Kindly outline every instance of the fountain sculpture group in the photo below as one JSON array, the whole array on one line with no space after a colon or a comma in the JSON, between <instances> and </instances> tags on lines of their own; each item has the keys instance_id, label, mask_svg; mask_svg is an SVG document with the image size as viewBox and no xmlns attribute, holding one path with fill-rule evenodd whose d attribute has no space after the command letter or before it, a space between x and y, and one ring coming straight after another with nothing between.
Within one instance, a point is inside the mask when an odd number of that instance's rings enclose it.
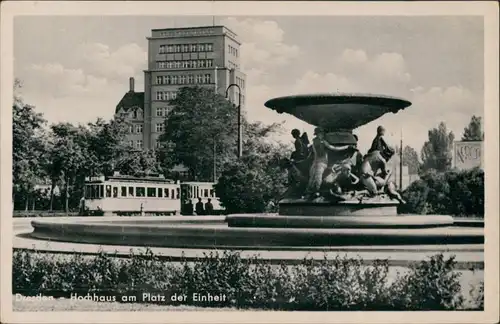
<instances>
[{"instance_id":1,"label":"fountain sculpture group","mask_svg":"<svg viewBox=\"0 0 500 324\"><path fill-rule=\"evenodd\" d=\"M317 127L311 144L306 134L293 130L296 150L283 164L289 171L289 189L279 204L279 214L236 214L225 216L135 218L129 219L62 221L32 221L34 231L31 236L41 239L86 243L192 248L265 249L282 249L299 248L308 250L316 248L333 249L338 246L375 245L431 245L444 248L452 244L475 244L481 246L484 242L484 234L480 224L460 223L445 215L397 215L397 206L404 202L396 190L385 165L394 152L383 140L383 127L379 128L370 150L364 156L357 148L358 140L353 130L388 113L396 113L412 104L407 100L382 96L325 94L281 97L270 100L264 105L280 113L287 113Z\"/></svg>"}]
</instances>

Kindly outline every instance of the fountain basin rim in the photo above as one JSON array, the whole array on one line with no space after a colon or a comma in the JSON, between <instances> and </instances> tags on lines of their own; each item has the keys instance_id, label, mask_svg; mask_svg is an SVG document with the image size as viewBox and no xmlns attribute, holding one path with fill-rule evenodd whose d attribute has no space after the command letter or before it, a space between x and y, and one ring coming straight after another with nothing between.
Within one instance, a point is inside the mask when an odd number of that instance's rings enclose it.
<instances>
[{"instance_id":1,"label":"fountain basin rim","mask_svg":"<svg viewBox=\"0 0 500 324\"><path fill-rule=\"evenodd\" d=\"M277 110L284 110L287 108L299 106L307 106L325 104L345 104L349 103L379 106L384 106L398 110L411 106L411 102L402 98L391 96L373 94L351 93L316 93L314 94L303 94L277 97L266 101L264 105L269 108Z\"/></svg>"}]
</instances>

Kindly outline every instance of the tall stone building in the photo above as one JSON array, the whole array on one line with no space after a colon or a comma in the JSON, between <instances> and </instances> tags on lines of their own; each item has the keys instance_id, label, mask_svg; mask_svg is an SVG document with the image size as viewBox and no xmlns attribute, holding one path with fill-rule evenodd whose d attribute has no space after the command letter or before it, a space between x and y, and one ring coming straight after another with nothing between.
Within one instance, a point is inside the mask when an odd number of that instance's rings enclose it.
<instances>
[{"instance_id":1,"label":"tall stone building","mask_svg":"<svg viewBox=\"0 0 500 324\"><path fill-rule=\"evenodd\" d=\"M163 131L165 117L172 108L167 102L175 97L178 89L187 86L200 86L212 88L219 94L224 95L229 85L237 84L241 90L241 106L245 105L245 74L240 71L240 43L235 33L223 26L157 29L152 30L151 36L147 37L148 43L148 57L147 68L144 72L144 93L134 92L134 80L130 79L130 88L116 107L116 114L123 114L132 124L129 137L132 144L138 149L153 149L158 147L158 138ZM238 87L231 87L228 93L229 100L238 105Z\"/></svg>"}]
</instances>

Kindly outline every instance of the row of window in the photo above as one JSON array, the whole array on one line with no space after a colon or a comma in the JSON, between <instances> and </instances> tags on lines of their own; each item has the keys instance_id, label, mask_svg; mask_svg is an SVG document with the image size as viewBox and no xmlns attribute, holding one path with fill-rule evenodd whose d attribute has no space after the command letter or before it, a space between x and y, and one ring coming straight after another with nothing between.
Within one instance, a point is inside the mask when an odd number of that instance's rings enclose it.
<instances>
[{"instance_id":1,"label":"row of window","mask_svg":"<svg viewBox=\"0 0 500 324\"><path fill-rule=\"evenodd\" d=\"M190 84L207 84L212 83L212 78L211 74L199 74L195 75L192 74L188 75L174 75L156 76L156 85L169 85Z\"/></svg>"},{"instance_id":2,"label":"row of window","mask_svg":"<svg viewBox=\"0 0 500 324\"><path fill-rule=\"evenodd\" d=\"M118 186L106 185L105 196L104 193L104 185L86 185L85 194L85 198L89 199L110 198L126 197L130 198L135 197L163 198L170 199L179 199L180 192L179 188L174 189L172 188L145 187L137 186Z\"/></svg>"},{"instance_id":3,"label":"row of window","mask_svg":"<svg viewBox=\"0 0 500 324\"><path fill-rule=\"evenodd\" d=\"M135 147L137 149L142 149L143 147L143 141L141 140L136 140L135 143L132 139L131 141L130 139L129 144L131 147Z\"/></svg>"},{"instance_id":4,"label":"row of window","mask_svg":"<svg viewBox=\"0 0 500 324\"><path fill-rule=\"evenodd\" d=\"M233 61L228 61L229 70L230 69L238 69L238 65L232 62Z\"/></svg>"},{"instance_id":5,"label":"row of window","mask_svg":"<svg viewBox=\"0 0 500 324\"><path fill-rule=\"evenodd\" d=\"M174 91L156 91L156 97L155 95L156 100L171 100L176 99L177 93Z\"/></svg>"},{"instance_id":6,"label":"row of window","mask_svg":"<svg viewBox=\"0 0 500 324\"><path fill-rule=\"evenodd\" d=\"M238 77L236 77L236 84L238 84L242 90L243 89L245 88L245 80L242 79Z\"/></svg>"},{"instance_id":7,"label":"row of window","mask_svg":"<svg viewBox=\"0 0 500 324\"><path fill-rule=\"evenodd\" d=\"M156 116L159 117L165 117L169 115L171 110L171 107L157 107L156 110Z\"/></svg>"},{"instance_id":8,"label":"row of window","mask_svg":"<svg viewBox=\"0 0 500 324\"><path fill-rule=\"evenodd\" d=\"M139 134L143 133L143 125L141 124L137 125L136 124L134 129L134 126L130 125L129 128L129 133L135 133Z\"/></svg>"},{"instance_id":9,"label":"row of window","mask_svg":"<svg viewBox=\"0 0 500 324\"><path fill-rule=\"evenodd\" d=\"M170 53L179 53L202 52L213 52L213 44L209 43L204 43L202 44L187 44L165 45L160 45L159 49L159 53L161 54Z\"/></svg>"},{"instance_id":10,"label":"row of window","mask_svg":"<svg viewBox=\"0 0 500 324\"><path fill-rule=\"evenodd\" d=\"M238 49L235 48L230 45L228 45L229 53L237 57L238 57Z\"/></svg>"},{"instance_id":11,"label":"row of window","mask_svg":"<svg viewBox=\"0 0 500 324\"><path fill-rule=\"evenodd\" d=\"M157 68L162 69L179 69L202 68L210 68L214 66L213 59L201 59L199 60L185 60L161 61L157 61Z\"/></svg>"}]
</instances>

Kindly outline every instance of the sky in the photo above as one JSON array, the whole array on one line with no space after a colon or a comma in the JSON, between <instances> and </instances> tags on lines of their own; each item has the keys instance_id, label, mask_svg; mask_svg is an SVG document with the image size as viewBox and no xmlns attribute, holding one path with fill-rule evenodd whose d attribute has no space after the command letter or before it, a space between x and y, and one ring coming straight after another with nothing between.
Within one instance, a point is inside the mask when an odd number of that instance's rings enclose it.
<instances>
[{"instance_id":1,"label":"sky","mask_svg":"<svg viewBox=\"0 0 500 324\"><path fill-rule=\"evenodd\" d=\"M484 116L484 33L483 18L479 16L253 16L218 17L214 18L217 25L224 25L235 31L241 41L241 65L247 76L245 113L249 120L266 123L283 122L284 132L275 138L291 144L290 129L298 128L309 133L311 139L313 127L289 115L276 113L264 106L264 102L274 97L285 95L332 92L353 92L397 96L412 102L412 106L395 114L389 114L355 130L362 150L367 150L378 125L384 125L388 134L388 140L397 146L402 132L404 144L412 146L419 152L427 137L428 130L435 127L442 121L460 138L472 115ZM63 121L85 123L101 117L107 119L112 117L117 103L128 89L128 77L136 77L136 91L143 91L143 72L147 64L147 36L156 28L204 26L213 24L213 16L182 17L165 16L23 16L14 18L14 75L24 83L21 93L25 102L34 105L50 123Z\"/></svg>"}]
</instances>

